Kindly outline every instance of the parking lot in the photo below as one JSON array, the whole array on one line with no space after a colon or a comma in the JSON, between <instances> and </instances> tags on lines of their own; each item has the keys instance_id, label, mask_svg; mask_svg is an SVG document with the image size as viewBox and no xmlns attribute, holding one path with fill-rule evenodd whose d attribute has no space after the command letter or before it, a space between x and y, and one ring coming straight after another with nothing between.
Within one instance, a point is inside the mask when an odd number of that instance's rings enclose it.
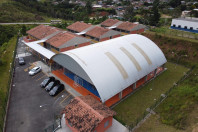
<instances>
[{"instance_id":1,"label":"parking lot","mask_svg":"<svg viewBox=\"0 0 198 132\"><path fill-rule=\"evenodd\" d=\"M42 88L41 89L40 84L44 79L48 77L48 74L47 74L43 72L42 71L33 76L29 76L28 74L29 70L33 68L34 66L34 62L38 61L38 58L37 58L32 55L28 53L25 54L24 57L26 64L22 66L21 67L18 63L18 58L16 58L15 74L14 75L11 93L10 94L9 107L7 117L6 128L6 132L37 132L44 131L44 129L53 123L54 118L54 114L59 115L60 113L73 97L71 94L70 94L65 90L64 90L60 93L54 97L50 96L48 92L44 91L46 90ZM25 49L23 44L19 42L18 49L18 56L19 56L25 53Z\"/></svg>"}]
</instances>

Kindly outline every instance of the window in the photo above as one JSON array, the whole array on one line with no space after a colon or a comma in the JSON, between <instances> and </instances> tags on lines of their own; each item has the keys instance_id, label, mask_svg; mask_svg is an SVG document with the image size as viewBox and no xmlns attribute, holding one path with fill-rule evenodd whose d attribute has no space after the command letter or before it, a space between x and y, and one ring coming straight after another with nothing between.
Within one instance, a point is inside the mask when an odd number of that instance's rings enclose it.
<instances>
[{"instance_id":1,"label":"window","mask_svg":"<svg viewBox=\"0 0 198 132\"><path fill-rule=\"evenodd\" d=\"M78 47L78 45L75 45L75 47Z\"/></svg>"},{"instance_id":2,"label":"window","mask_svg":"<svg viewBox=\"0 0 198 132\"><path fill-rule=\"evenodd\" d=\"M184 29L187 29L187 26L184 26Z\"/></svg>"},{"instance_id":3,"label":"window","mask_svg":"<svg viewBox=\"0 0 198 132\"><path fill-rule=\"evenodd\" d=\"M109 120L105 122L104 127L105 129L109 124Z\"/></svg>"},{"instance_id":4,"label":"window","mask_svg":"<svg viewBox=\"0 0 198 132\"><path fill-rule=\"evenodd\" d=\"M193 27L190 27L190 30L193 30Z\"/></svg>"},{"instance_id":5,"label":"window","mask_svg":"<svg viewBox=\"0 0 198 132\"><path fill-rule=\"evenodd\" d=\"M174 27L176 27L175 23L173 26Z\"/></svg>"},{"instance_id":6,"label":"window","mask_svg":"<svg viewBox=\"0 0 198 132\"><path fill-rule=\"evenodd\" d=\"M181 25L178 25L178 28L181 28Z\"/></svg>"}]
</instances>

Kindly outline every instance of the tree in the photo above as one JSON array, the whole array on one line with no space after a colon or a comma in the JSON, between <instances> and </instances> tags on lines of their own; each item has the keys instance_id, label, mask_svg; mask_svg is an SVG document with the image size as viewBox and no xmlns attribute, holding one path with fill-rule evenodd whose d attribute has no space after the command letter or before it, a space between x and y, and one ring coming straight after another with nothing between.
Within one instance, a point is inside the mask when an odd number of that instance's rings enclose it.
<instances>
[{"instance_id":1,"label":"tree","mask_svg":"<svg viewBox=\"0 0 198 132\"><path fill-rule=\"evenodd\" d=\"M153 5L150 16L150 22L149 22L151 26L157 26L159 22L160 18L160 14L158 10L159 2L159 0L155 0L153 3Z\"/></svg>"},{"instance_id":2,"label":"tree","mask_svg":"<svg viewBox=\"0 0 198 132\"><path fill-rule=\"evenodd\" d=\"M85 7L88 14L89 12L89 15L92 11L92 2L89 0L88 0Z\"/></svg>"},{"instance_id":3,"label":"tree","mask_svg":"<svg viewBox=\"0 0 198 132\"><path fill-rule=\"evenodd\" d=\"M135 14L133 5L131 5L127 7L123 16L124 20L132 22L134 21L134 18Z\"/></svg>"},{"instance_id":4,"label":"tree","mask_svg":"<svg viewBox=\"0 0 198 132\"><path fill-rule=\"evenodd\" d=\"M25 25L23 25L21 30L21 34L24 35L26 35L26 30L27 30Z\"/></svg>"},{"instance_id":5,"label":"tree","mask_svg":"<svg viewBox=\"0 0 198 132\"><path fill-rule=\"evenodd\" d=\"M181 5L181 0L171 0L169 3L170 6L174 8L180 5Z\"/></svg>"}]
</instances>

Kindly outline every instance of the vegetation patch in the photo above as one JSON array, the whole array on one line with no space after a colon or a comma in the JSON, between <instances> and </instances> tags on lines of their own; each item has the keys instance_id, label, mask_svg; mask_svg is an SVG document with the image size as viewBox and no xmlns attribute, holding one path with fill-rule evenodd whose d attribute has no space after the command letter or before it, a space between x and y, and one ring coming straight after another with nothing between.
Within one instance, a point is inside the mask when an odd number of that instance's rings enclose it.
<instances>
[{"instance_id":1,"label":"vegetation patch","mask_svg":"<svg viewBox=\"0 0 198 132\"><path fill-rule=\"evenodd\" d=\"M6 23L7 22L28 22L41 21L45 21L44 17L40 13L35 10L31 9L28 7L18 2L12 2L14 1L7 3L2 3L0 6L0 22Z\"/></svg>"},{"instance_id":2,"label":"vegetation patch","mask_svg":"<svg viewBox=\"0 0 198 132\"><path fill-rule=\"evenodd\" d=\"M166 67L168 68L167 71L166 71L150 82L137 91L129 97L124 100L119 104L112 109L115 110L117 112L116 119L123 122L128 125L131 125L131 123L135 124L137 119L143 115L143 114L146 110L148 108L152 105L160 98L161 94L163 94L170 89L173 85L173 83L177 82L184 74L185 71L186 73L188 69L178 65L177 67L175 64L167 62Z\"/></svg>"},{"instance_id":3,"label":"vegetation patch","mask_svg":"<svg viewBox=\"0 0 198 132\"><path fill-rule=\"evenodd\" d=\"M0 66L0 96L0 126L3 126L3 118L5 114L5 110L7 102L6 99L6 97L8 93L8 88L7 90L8 85L8 81L10 76L10 63L12 62L13 58L13 52L15 48L17 39L17 37L16 36L11 39L10 40L10 41L3 44L0 48L1 53L0 58L0 59L2 63Z\"/></svg>"}]
</instances>

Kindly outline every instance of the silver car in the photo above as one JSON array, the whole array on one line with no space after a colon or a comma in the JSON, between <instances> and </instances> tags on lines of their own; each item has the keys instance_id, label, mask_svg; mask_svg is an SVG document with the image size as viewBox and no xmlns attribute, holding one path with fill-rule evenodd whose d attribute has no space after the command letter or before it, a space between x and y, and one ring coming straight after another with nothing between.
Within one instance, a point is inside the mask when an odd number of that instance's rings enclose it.
<instances>
[{"instance_id":1,"label":"silver car","mask_svg":"<svg viewBox=\"0 0 198 132\"><path fill-rule=\"evenodd\" d=\"M41 66L36 66L38 67L35 67L29 71L29 75L34 75L41 71Z\"/></svg>"}]
</instances>

